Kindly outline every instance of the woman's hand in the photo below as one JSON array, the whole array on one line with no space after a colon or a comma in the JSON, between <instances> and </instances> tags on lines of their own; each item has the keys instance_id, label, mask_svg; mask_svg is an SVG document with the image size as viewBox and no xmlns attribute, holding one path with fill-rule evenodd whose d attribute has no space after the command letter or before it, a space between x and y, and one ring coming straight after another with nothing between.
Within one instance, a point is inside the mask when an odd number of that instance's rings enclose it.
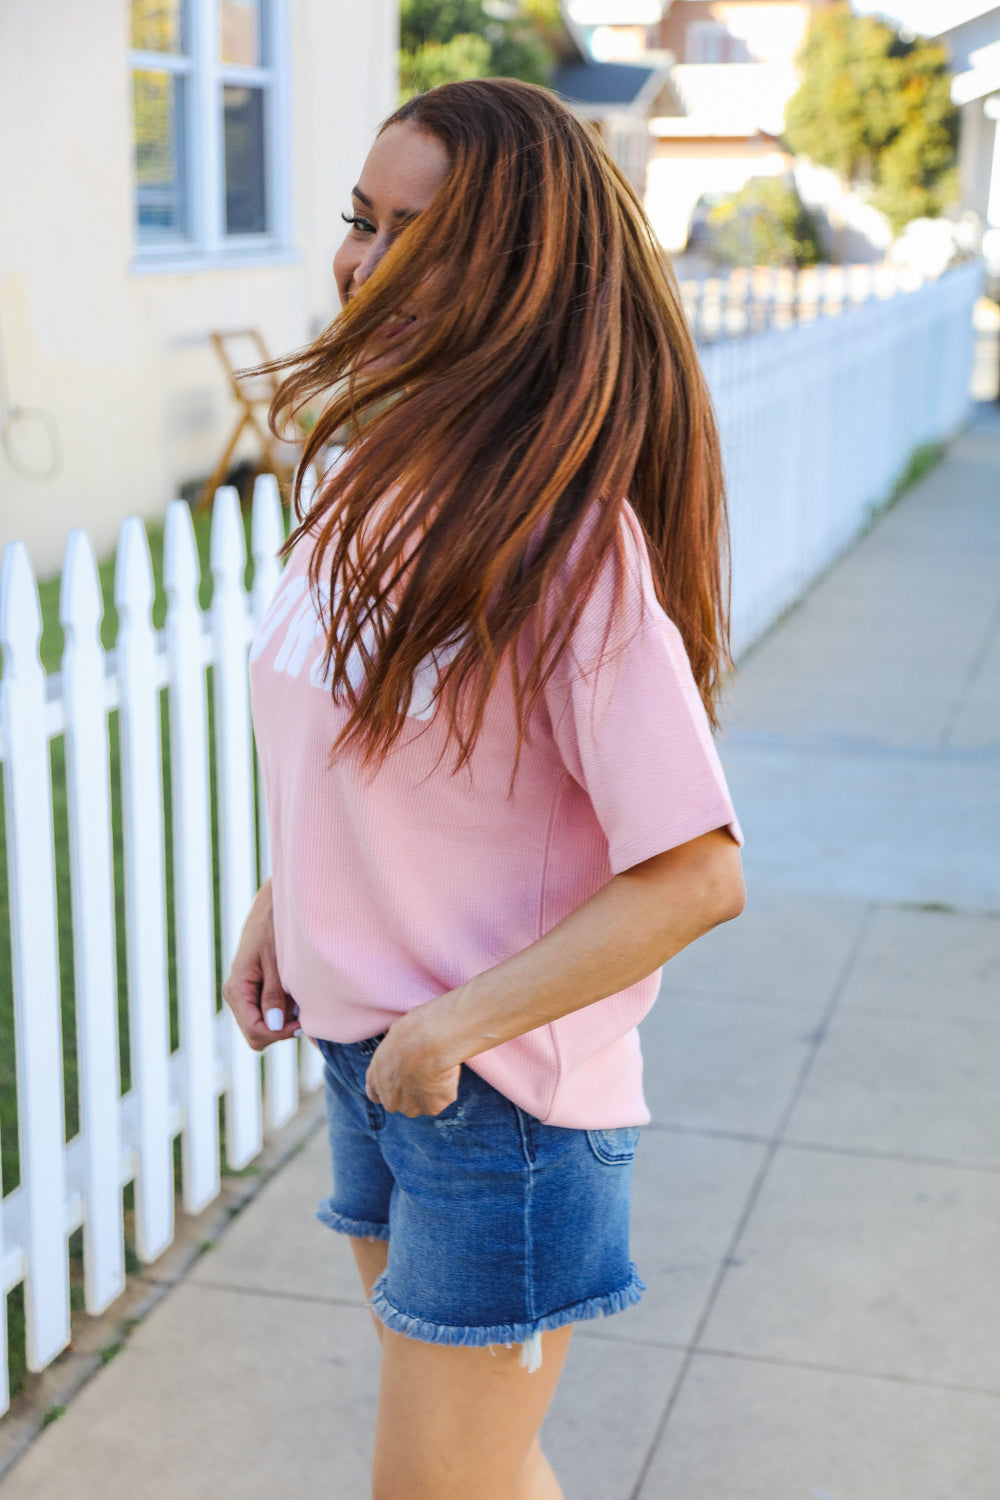
<instances>
[{"instance_id":1,"label":"woman's hand","mask_svg":"<svg viewBox=\"0 0 1000 1500\"><path fill-rule=\"evenodd\" d=\"M372 1101L381 1104L388 1112L397 1112L410 1117L438 1114L457 1098L461 1064L450 1060L421 1014L425 1007L418 1007L396 1019L374 1053L366 1077L366 1092Z\"/></svg>"},{"instance_id":2,"label":"woman's hand","mask_svg":"<svg viewBox=\"0 0 1000 1500\"><path fill-rule=\"evenodd\" d=\"M258 1053L274 1042L296 1034L299 1030L298 1009L292 998L283 988L279 979L276 959L271 891L271 882L267 879L258 891L246 920L232 965L222 993L250 1047Z\"/></svg>"}]
</instances>

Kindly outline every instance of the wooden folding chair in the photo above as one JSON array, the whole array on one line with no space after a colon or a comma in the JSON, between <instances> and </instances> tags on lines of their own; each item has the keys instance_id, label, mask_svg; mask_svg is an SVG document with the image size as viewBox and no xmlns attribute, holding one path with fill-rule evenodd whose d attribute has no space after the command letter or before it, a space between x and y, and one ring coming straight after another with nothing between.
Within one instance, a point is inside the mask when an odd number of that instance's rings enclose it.
<instances>
[{"instance_id":1,"label":"wooden folding chair","mask_svg":"<svg viewBox=\"0 0 1000 1500\"><path fill-rule=\"evenodd\" d=\"M197 504L199 508L210 505L216 489L224 481L234 452L244 430L249 426L257 434L262 448L262 456L257 468L288 476L294 464L279 457L280 445L268 429L266 413L277 387L277 379L272 375L245 374L247 367L267 363L270 357L262 336L256 329L212 331L210 336L227 374L231 391L240 409L239 417L215 469L202 488ZM236 351L240 343L243 347L239 355Z\"/></svg>"}]
</instances>

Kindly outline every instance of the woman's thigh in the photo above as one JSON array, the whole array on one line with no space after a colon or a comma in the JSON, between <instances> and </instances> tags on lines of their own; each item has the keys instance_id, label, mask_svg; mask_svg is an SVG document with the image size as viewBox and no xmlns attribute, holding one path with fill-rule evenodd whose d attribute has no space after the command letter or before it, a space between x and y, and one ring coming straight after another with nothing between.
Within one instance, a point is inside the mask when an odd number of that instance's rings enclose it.
<instances>
[{"instance_id":1,"label":"woman's thigh","mask_svg":"<svg viewBox=\"0 0 1000 1500\"><path fill-rule=\"evenodd\" d=\"M478 1496L482 1470L490 1461L482 1456L483 1440L489 1445L495 1441L491 1386L483 1394L482 1409L477 1409L466 1423L462 1434L464 1447L468 1453L467 1467L475 1473L476 1484L472 1484L471 1475L466 1475L467 1497ZM561 1491L538 1444L536 1427L536 1437L523 1458L517 1488L508 1487L507 1493L517 1500L523 1495L552 1497L561 1496ZM386 1241L352 1237L350 1242L366 1297L370 1298L373 1285L386 1268L389 1247ZM386 1453L384 1459L376 1462L376 1468L399 1486L421 1479L414 1471L420 1456L408 1452L401 1457L394 1439L386 1450L384 1443L378 1451ZM539 1397L537 1386L526 1393L533 1402L526 1426L530 1427L536 1405L543 1408L538 1426L550 1399L563 1362L564 1352L555 1342L556 1333L543 1337L544 1349L550 1365L556 1364L551 1384ZM488 1485L507 1483L509 1469L516 1464L519 1444L511 1441L510 1431L505 1434L505 1462L485 1479ZM473 1351L459 1349L450 1352L460 1354L481 1354L486 1352L508 1364L513 1350ZM389 1432L394 1433L414 1420L407 1412L401 1425L396 1414L388 1414L385 1419ZM373 1316L373 1321L380 1343L387 1339L398 1340L403 1336L388 1333L378 1319ZM470 1429L486 1418L487 1432L475 1434L475 1440L470 1443ZM450 1390L440 1390L435 1397L438 1406L452 1400ZM465 1362L458 1367L464 1383L471 1362ZM568 1338L571 1327L558 1331ZM419 1495L422 1489L414 1482L413 1491ZM532 1379L537 1380L537 1371Z\"/></svg>"},{"instance_id":2,"label":"woman's thigh","mask_svg":"<svg viewBox=\"0 0 1000 1500\"><path fill-rule=\"evenodd\" d=\"M530 1373L519 1363L519 1347L458 1347L421 1342L385 1329L382 1340L382 1364L373 1474L373 1500L511 1500L554 1393L563 1365L572 1329L569 1325L544 1334L542 1367Z\"/></svg>"}]
</instances>

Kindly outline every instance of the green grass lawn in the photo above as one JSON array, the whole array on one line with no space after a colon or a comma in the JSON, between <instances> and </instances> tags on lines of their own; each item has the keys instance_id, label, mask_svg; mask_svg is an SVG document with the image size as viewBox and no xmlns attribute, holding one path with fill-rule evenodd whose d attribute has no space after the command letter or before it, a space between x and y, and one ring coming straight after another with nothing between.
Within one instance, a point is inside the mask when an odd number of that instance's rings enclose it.
<instances>
[{"instance_id":1,"label":"green grass lawn","mask_svg":"<svg viewBox=\"0 0 1000 1500\"><path fill-rule=\"evenodd\" d=\"M78 1082L71 897L64 736L50 741L61 1004L63 1029L64 1097L67 1141L79 1131ZM20 1182L17 1116L17 1099L6 844L3 803L0 799L0 1179L5 1195ZM127 978L126 973L122 828L118 710L109 714L109 736L122 1092L130 1087ZM161 696L161 732L163 752L167 925L171 1047L179 1045L174 943L169 726L165 691ZM64 634L59 622L59 576L38 586L43 625L39 654L47 673L59 671ZM24 1296L20 1287L8 1296L10 1377L12 1394L24 1383ZM114 646L119 622L113 599L114 555L99 562L99 575L104 604L101 638L106 649ZM147 526L155 585L153 624L162 628L166 614L166 597L163 587L163 526ZM211 603L212 581L209 565L211 512L193 512L201 574L200 603L204 609ZM70 1242L72 1306L82 1309L82 1232L75 1233ZM221 990L218 883L216 878L215 910L217 990ZM209 668L209 738L214 782L214 737L212 719L211 672ZM139 1268L130 1237L125 1249L128 1269ZM131 1227L132 1185L125 1190L126 1226ZM217 849L217 825L214 797L212 807L213 854ZM249 554L250 515L243 513ZM247 568L247 587L252 581L252 560Z\"/></svg>"}]
</instances>

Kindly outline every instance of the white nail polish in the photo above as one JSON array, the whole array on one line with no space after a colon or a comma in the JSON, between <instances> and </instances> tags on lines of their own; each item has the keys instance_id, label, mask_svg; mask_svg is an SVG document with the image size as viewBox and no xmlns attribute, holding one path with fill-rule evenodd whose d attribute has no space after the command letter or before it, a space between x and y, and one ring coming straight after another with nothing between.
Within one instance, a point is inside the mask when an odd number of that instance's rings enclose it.
<instances>
[{"instance_id":1,"label":"white nail polish","mask_svg":"<svg viewBox=\"0 0 1000 1500\"><path fill-rule=\"evenodd\" d=\"M283 1029L284 1023L284 1014L283 1010L277 1007L272 1007L265 1013L265 1021L268 1029L275 1032Z\"/></svg>"}]
</instances>

